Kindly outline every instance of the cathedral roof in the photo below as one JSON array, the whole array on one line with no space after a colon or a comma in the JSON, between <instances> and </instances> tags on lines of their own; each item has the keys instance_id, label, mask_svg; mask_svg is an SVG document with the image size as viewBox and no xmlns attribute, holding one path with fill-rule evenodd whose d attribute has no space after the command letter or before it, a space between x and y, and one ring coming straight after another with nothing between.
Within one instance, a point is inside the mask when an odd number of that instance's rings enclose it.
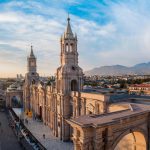
<instances>
[{"instance_id":1,"label":"cathedral roof","mask_svg":"<svg viewBox=\"0 0 150 150\"><path fill-rule=\"evenodd\" d=\"M67 26L66 30L64 34L65 36L65 38L73 38L74 37L71 27L70 23L70 19L68 15L67 22Z\"/></svg>"},{"instance_id":2,"label":"cathedral roof","mask_svg":"<svg viewBox=\"0 0 150 150\"><path fill-rule=\"evenodd\" d=\"M33 46L31 44L31 48L30 57L35 57L33 51Z\"/></svg>"}]
</instances>

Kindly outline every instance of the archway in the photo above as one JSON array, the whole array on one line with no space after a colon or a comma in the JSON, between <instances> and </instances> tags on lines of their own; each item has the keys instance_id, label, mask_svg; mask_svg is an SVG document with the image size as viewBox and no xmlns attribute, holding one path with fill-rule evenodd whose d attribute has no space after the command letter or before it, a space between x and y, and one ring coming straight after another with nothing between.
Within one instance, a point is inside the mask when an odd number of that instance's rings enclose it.
<instances>
[{"instance_id":1,"label":"archway","mask_svg":"<svg viewBox=\"0 0 150 150\"><path fill-rule=\"evenodd\" d=\"M133 132L129 133L123 136L118 143L114 149L115 150L146 150L146 141L144 135L140 132Z\"/></svg>"},{"instance_id":2,"label":"archway","mask_svg":"<svg viewBox=\"0 0 150 150\"><path fill-rule=\"evenodd\" d=\"M16 96L14 96L11 98L12 104L12 108L18 108L22 107L21 102L21 101L20 97Z\"/></svg>"},{"instance_id":3,"label":"archway","mask_svg":"<svg viewBox=\"0 0 150 150\"><path fill-rule=\"evenodd\" d=\"M71 91L78 91L78 85L76 80L72 80L71 83Z\"/></svg>"}]
</instances>

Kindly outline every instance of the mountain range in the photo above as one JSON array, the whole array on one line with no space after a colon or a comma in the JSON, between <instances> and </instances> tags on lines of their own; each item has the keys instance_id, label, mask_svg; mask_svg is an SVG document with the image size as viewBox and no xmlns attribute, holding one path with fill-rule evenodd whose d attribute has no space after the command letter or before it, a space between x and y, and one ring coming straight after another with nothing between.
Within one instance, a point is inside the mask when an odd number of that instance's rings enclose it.
<instances>
[{"instance_id":1,"label":"mountain range","mask_svg":"<svg viewBox=\"0 0 150 150\"><path fill-rule=\"evenodd\" d=\"M147 63L143 63L137 64L131 67L129 67L121 65L104 66L98 67L91 70L87 71L84 72L85 75L115 75L113 76L118 75L131 75L135 74L140 75L146 75L150 74L150 62Z\"/></svg>"}]
</instances>

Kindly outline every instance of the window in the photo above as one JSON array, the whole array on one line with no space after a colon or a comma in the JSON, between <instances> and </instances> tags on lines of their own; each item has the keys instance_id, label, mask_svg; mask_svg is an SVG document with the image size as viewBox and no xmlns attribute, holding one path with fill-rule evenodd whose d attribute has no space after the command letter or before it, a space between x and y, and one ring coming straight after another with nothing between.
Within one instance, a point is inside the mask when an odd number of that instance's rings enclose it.
<instances>
[{"instance_id":1,"label":"window","mask_svg":"<svg viewBox=\"0 0 150 150\"><path fill-rule=\"evenodd\" d=\"M71 44L70 47L70 52L73 52L73 44Z\"/></svg>"},{"instance_id":2,"label":"window","mask_svg":"<svg viewBox=\"0 0 150 150\"><path fill-rule=\"evenodd\" d=\"M66 52L70 51L69 50L69 47L67 43L66 45Z\"/></svg>"},{"instance_id":3,"label":"window","mask_svg":"<svg viewBox=\"0 0 150 150\"><path fill-rule=\"evenodd\" d=\"M71 83L71 91L77 91L78 89L78 85L76 80L72 80Z\"/></svg>"}]
</instances>

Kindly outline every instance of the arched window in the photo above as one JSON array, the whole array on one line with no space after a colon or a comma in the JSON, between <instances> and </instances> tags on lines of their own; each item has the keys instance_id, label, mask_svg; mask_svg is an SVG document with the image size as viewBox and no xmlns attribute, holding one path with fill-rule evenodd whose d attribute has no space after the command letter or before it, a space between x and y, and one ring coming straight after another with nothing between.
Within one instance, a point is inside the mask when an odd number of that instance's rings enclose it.
<instances>
[{"instance_id":1,"label":"arched window","mask_svg":"<svg viewBox=\"0 0 150 150\"><path fill-rule=\"evenodd\" d=\"M71 83L71 91L78 91L78 85L76 80L72 80Z\"/></svg>"},{"instance_id":2,"label":"arched window","mask_svg":"<svg viewBox=\"0 0 150 150\"><path fill-rule=\"evenodd\" d=\"M66 52L70 51L69 50L69 46L67 42L66 47Z\"/></svg>"},{"instance_id":3,"label":"arched window","mask_svg":"<svg viewBox=\"0 0 150 150\"><path fill-rule=\"evenodd\" d=\"M73 44L71 44L70 47L70 52L73 52Z\"/></svg>"}]
</instances>

